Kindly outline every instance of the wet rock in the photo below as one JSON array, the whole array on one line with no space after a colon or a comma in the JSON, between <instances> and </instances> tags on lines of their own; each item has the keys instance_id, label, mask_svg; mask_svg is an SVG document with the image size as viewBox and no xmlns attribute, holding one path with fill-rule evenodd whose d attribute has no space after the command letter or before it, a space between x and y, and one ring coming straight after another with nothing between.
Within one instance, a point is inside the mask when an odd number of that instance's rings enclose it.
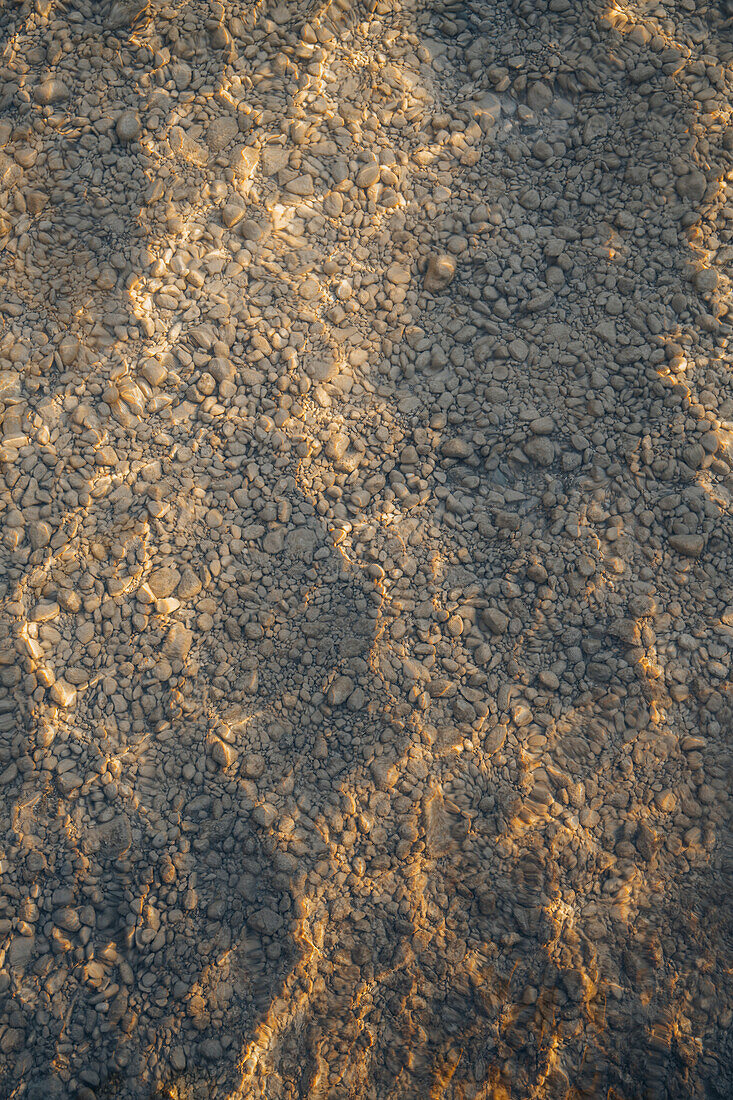
<instances>
[{"instance_id":1,"label":"wet rock","mask_svg":"<svg viewBox=\"0 0 733 1100\"><path fill-rule=\"evenodd\" d=\"M397 781L398 775L396 767L394 765L382 760L376 760L372 765L371 769L375 784L379 790L386 791L391 789Z\"/></svg>"},{"instance_id":2,"label":"wet rock","mask_svg":"<svg viewBox=\"0 0 733 1100\"><path fill-rule=\"evenodd\" d=\"M456 273L456 263L455 258L447 254L431 255L426 270L424 281L425 289L432 293L437 293L446 289L452 282Z\"/></svg>"},{"instance_id":3,"label":"wet rock","mask_svg":"<svg viewBox=\"0 0 733 1100\"><path fill-rule=\"evenodd\" d=\"M164 641L163 650L167 657L182 661L187 657L193 642L193 632L189 629L179 623L175 623L168 632Z\"/></svg>"},{"instance_id":4,"label":"wet rock","mask_svg":"<svg viewBox=\"0 0 733 1100\"><path fill-rule=\"evenodd\" d=\"M175 591L181 580L181 575L175 567L169 566L164 566L152 572L147 579L147 585L154 596L158 599L164 598L170 596Z\"/></svg>"},{"instance_id":5,"label":"wet rock","mask_svg":"<svg viewBox=\"0 0 733 1100\"><path fill-rule=\"evenodd\" d=\"M124 144L136 141L139 137L142 129L138 115L133 111L124 111L118 118L115 125L115 128L118 139Z\"/></svg>"},{"instance_id":6,"label":"wet rock","mask_svg":"<svg viewBox=\"0 0 733 1100\"><path fill-rule=\"evenodd\" d=\"M702 535L694 534L679 534L670 536L669 542L672 549L683 556L695 558L702 554L705 544L705 540Z\"/></svg>"},{"instance_id":7,"label":"wet rock","mask_svg":"<svg viewBox=\"0 0 733 1100\"><path fill-rule=\"evenodd\" d=\"M482 620L494 635L501 635L506 633L509 623L509 617L498 609L494 608L488 608L482 612Z\"/></svg>"},{"instance_id":8,"label":"wet rock","mask_svg":"<svg viewBox=\"0 0 733 1100\"><path fill-rule=\"evenodd\" d=\"M522 449L527 458L541 467L547 467L551 465L555 459L556 452L554 443L550 439L540 436L533 436L522 444Z\"/></svg>"},{"instance_id":9,"label":"wet rock","mask_svg":"<svg viewBox=\"0 0 733 1100\"><path fill-rule=\"evenodd\" d=\"M71 94L67 85L60 78L50 77L35 87L33 95L35 103L44 106L63 102L69 99Z\"/></svg>"},{"instance_id":10,"label":"wet rock","mask_svg":"<svg viewBox=\"0 0 733 1100\"><path fill-rule=\"evenodd\" d=\"M339 706L346 702L354 690L354 685L353 681L350 677L341 675L337 677L329 688L328 695L328 701L331 706Z\"/></svg>"}]
</instances>

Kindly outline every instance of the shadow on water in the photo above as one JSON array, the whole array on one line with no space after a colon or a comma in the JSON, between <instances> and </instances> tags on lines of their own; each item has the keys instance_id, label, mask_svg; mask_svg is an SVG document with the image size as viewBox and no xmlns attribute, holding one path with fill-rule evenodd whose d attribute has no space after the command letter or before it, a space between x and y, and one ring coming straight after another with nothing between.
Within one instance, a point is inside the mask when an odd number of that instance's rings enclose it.
<instances>
[{"instance_id":1,"label":"shadow on water","mask_svg":"<svg viewBox=\"0 0 733 1100\"><path fill-rule=\"evenodd\" d=\"M318 429L338 420L336 387L292 450L282 430L256 426L276 410L280 369L262 363L254 313L233 323L212 314L183 317L153 288L156 258L184 250L196 226L209 219L222 270L238 262L219 209L231 193L206 188L212 168L226 175L209 135L187 127L186 75L210 50L200 31L211 12L193 3L110 37L95 11L79 54L99 71L97 120L72 102L41 109L45 158L24 169L25 211L15 199L4 211L23 243L23 264L6 248L4 316L27 394L49 397L67 439L35 434L49 477L40 516L60 539L35 548L30 536L5 542L11 602L8 637L25 638L38 599L59 600L57 653L76 630L76 588L98 653L76 663L76 707L69 719L52 704L34 667L17 661L7 686L18 724L3 746L12 888L6 895L25 916L4 957L8 1028L1 1039L8 1095L64 1096L65 1080L89 1085L99 1098L125 1095L552 1097L724 1095L718 1031L701 1036L690 969L708 971L729 934L711 827L697 828L682 851L665 848L665 819L650 801L662 767L681 773L675 716L695 718L707 739L705 750L727 760L723 695L716 717L703 705L716 689L678 652L673 662L652 635L645 608L618 627L614 594L628 571L676 569L684 592L712 583L644 534L643 517L620 506L627 461L650 501L681 485L709 533L708 548L726 544L722 472L673 442L679 408L727 363L727 322L718 295L703 290L704 309L665 265L670 247L681 263L690 257L679 219L697 224L694 200L679 202L669 175L657 181L658 142L693 166L692 112L669 84L650 96L642 118L621 108L595 139L603 168L602 207L583 205L583 182L593 183L593 163L580 157L576 187L556 193L550 170L536 167L564 284L542 335L533 320L535 285L503 315L493 305L512 291L495 256L487 256L423 324L443 349L425 375L399 380L400 403L413 391L432 414L470 407L439 400L441 371L492 406L482 444L466 459L443 464L456 508L481 506L467 548L444 510L439 553L421 525L395 505L388 524L376 505L335 545L333 526L321 518L331 457L312 447ZM482 680L475 646L467 678L473 697L429 677L408 694L391 677L391 661L410 657L397 625L412 614L428 622L423 645L458 646L445 624L460 610L468 624L510 579L509 617L530 625ZM246 361L248 399L229 424L225 398L179 420L159 408L140 361L152 357L181 382L179 407L208 359ZM398 606L377 577L351 564L357 535L366 525L393 531L389 551L410 579L411 560L433 557L431 610ZM133 602L150 558L166 546L206 580L209 610L149 613ZM8 13L6 66L20 74L3 104L17 149L29 140L40 109L21 94L53 62L56 34L28 48ZM122 64L150 74L151 132L168 134L155 148L120 143L103 80ZM572 273L594 247L598 295L612 274L622 305L577 341L563 323L563 298L584 293ZM553 458L545 470L503 442L518 426L501 393L514 386L529 403L557 411ZM630 760L649 797L637 819L578 833L578 815L611 805ZM501 141L549 143L581 124L548 114L516 122L516 104L529 98L526 81L505 93L510 126ZM238 43L218 37L224 69L238 48L301 28L278 7L256 7ZM106 417L135 427L149 460L99 469ZM195 486L206 462L212 507L227 516L228 540L217 555L202 547L212 533ZM577 509L575 556L549 561L546 549L561 507ZM686 371L687 396L664 375L679 377L688 332L717 336L716 352ZM585 416L548 381L553 357L587 387ZM263 70L255 88L276 125L284 106L277 67ZM640 264L627 243L639 219L665 244ZM514 201L511 162L494 182L498 231ZM558 695L537 676L573 661L577 691ZM404 431L410 414L389 391L372 399L380 414ZM575 598L587 630L574 632L552 607L558 592ZM262 523L239 507L242 470L265 502ZM425 38L454 40L463 11L450 4ZM287 321L289 288L261 307L272 331ZM599 421L633 407L628 432L593 438ZM571 111L599 90L561 73ZM51 474L65 447L80 459L66 487ZM444 188L466 201L465 167L453 159ZM462 331L483 301L487 346ZM267 195L248 195L249 210L260 229L268 223ZM452 426L408 439L437 452ZM239 588L231 604L211 569L214 560ZM237 250L272 263L259 240L237 238ZM664 955L666 929L682 940L682 962ZM708 145L706 171L722 177L727 161ZM306 321L306 345L325 355L325 337ZM56 273L42 299L27 274ZM183 654L176 621L198 633ZM561 16L551 18L559 38L578 37ZM247 144L250 118L239 110L237 140ZM650 210L639 187L651 177L657 204ZM169 89L164 49L180 65ZM102 563L115 562L116 605ZM648 426L669 446L650 454ZM584 6L583 21L605 14L599 5ZM601 75L624 86L619 67ZM643 151L633 127L649 129Z\"/></svg>"},{"instance_id":2,"label":"shadow on water","mask_svg":"<svg viewBox=\"0 0 733 1100\"><path fill-rule=\"evenodd\" d=\"M7 943L4 1004L12 1025L3 1039L6 1086L15 1095L63 1095L69 1077L100 1095L147 1094L160 1073L157 1045L187 1018L198 1042L174 1043L169 1072L207 1063L226 1094L239 1087L239 1045L270 1007L294 956L293 882L298 864L287 848L305 844L285 828L280 845L272 840L272 807L263 799L262 769L282 802L293 792L295 770L306 785L315 753L335 778L348 773L365 719L355 716L334 753L320 712L313 719L302 701L325 693L335 672L348 665L356 678L364 673L375 626L364 614L368 592L344 564L321 520L300 505L296 483L278 448L244 430L237 439L209 431L190 441L187 425L172 425L180 449L211 455L220 444L232 471L249 459L272 484L280 507L295 508L301 526L264 539L252 528L237 552L241 603L226 615L227 654L204 644L188 662L172 654L163 675L156 657L173 617L142 630L131 598L152 549L173 537L189 563L207 571L196 540L208 531L184 494L151 492L152 510L128 491L139 469L122 462L101 478L92 458L107 437L102 422L110 415L149 442L150 389L136 372L146 351L167 352L133 295L143 247L175 243L176 221L164 220L162 240L143 223L141 202L151 161L136 143L120 145L101 82L95 127L68 103L45 111L43 155L27 167L24 191L40 209L10 209L17 245L3 251L9 359L24 371L25 393L48 400L46 418L61 437L48 439L27 414L50 471L73 451L71 484L42 478L41 521L53 532L49 548L21 529L6 540L14 611L7 630L23 654L33 652L26 617L39 598L60 598L60 614L51 636L62 660L66 637L74 639L79 609L93 621L96 653L65 672L77 695L71 719L58 710L27 660L5 684L16 698L18 725L8 731L6 763L26 753L4 772L13 882L6 892L30 918ZM95 32L91 10L92 28L78 49L94 68L150 62L142 47ZM18 70L54 65L55 41L23 51L20 28L5 59ZM213 745L226 755L232 728L248 756L241 780L223 778L211 759ZM192 352L243 352L214 320L196 329ZM4 106L15 123L8 135L14 149L33 136L23 119L40 113L19 107L10 89ZM118 604L94 615L107 591L97 562L116 562ZM263 620L274 638L265 665L253 656ZM48 1021L27 1045L26 1017L38 1010ZM26 276L53 276L42 299ZM192 61L201 46L192 38L178 50ZM86 565L76 592L69 588L80 561ZM19 439L21 470L33 447ZM181 205L194 194L178 195L174 179L170 199ZM106 213L119 177L124 193ZM58 188L48 188L48 173L62 173ZM72 431L64 436L63 395ZM171 436L152 453L170 453ZM45 913L35 926L36 899ZM143 483L157 489L155 474Z\"/></svg>"}]
</instances>

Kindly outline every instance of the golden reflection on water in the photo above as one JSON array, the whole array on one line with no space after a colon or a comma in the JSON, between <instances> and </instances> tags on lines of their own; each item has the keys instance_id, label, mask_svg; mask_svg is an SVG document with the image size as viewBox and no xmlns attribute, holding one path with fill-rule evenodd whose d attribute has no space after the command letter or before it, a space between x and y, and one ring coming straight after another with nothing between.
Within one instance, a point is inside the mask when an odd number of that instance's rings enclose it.
<instances>
[{"instance_id":1,"label":"golden reflection on water","mask_svg":"<svg viewBox=\"0 0 733 1100\"><path fill-rule=\"evenodd\" d=\"M280 985L272 990L270 1004L238 1058L239 1080L231 1085L230 1097L258 1095L256 1081L278 1080L280 1048L290 1041L307 1064L301 1093L316 1099L334 1095L333 1068L325 1052L330 1033L345 1033L343 1081L352 1074L343 1096L367 1087L380 1025L370 1024L368 1011L381 987L404 975L410 988L400 989L393 1020L402 1042L404 1064L397 1067L386 1099L417 1095L485 1100L523 1100L512 1083L501 1079L501 1067L525 1040L536 1043L536 1076L527 1095L538 1100L598 1096L600 1073L590 1070L582 1087L568 1078L562 1052L572 1049L557 992L564 973L588 1025L587 1038L602 1051L607 1032L607 1007L620 987L603 975L595 952L603 953L603 924L585 931L578 905L562 899L557 881L535 874L546 900L527 909L546 928L533 945L543 962L553 964L557 978L544 986L541 976L517 994L512 983L522 977L519 961L508 977L495 968L497 946L489 942L452 958L450 972L441 979L445 988L461 989L474 1014L462 1018L456 1041L434 1032L434 1012L421 979L420 961L452 951L450 903L460 897L463 850L452 834L447 800L438 783L414 819L425 816L428 844L407 870L412 927L396 960L375 969L373 978L354 986L351 971L342 981L343 992L325 1004L321 966L339 952L327 939L334 924L317 909L317 899L293 885L295 924L289 930L299 957ZM496 769L515 759L522 783L504 833L495 840L497 851L517 865L527 845L554 857L574 843L583 853L602 860L604 850L567 815L561 822L552 812L562 804L534 789L533 772L556 765L559 775L569 771L569 737L580 738L589 730L601 741L603 725L593 726L593 704L567 706L559 718L543 730L544 739L536 754L526 749L512 729L512 742L498 751ZM636 939L641 894L661 895L665 879L652 865L646 875L638 869L605 879L610 888L597 905ZM246 951L238 945L224 949L193 983L189 995L210 998L225 981L247 988L252 976ZM400 887L396 872L365 873L359 882L363 905ZM429 750L423 741L414 759L460 761L468 753L463 742L444 741ZM665 671L664 661L649 648L635 663L642 682L653 689ZM13 828L32 836L34 811L44 796L35 794L14 806ZM578 595L587 603L600 603L615 574L611 569L599 571ZM153 301L141 283L128 289L132 315L143 322L153 316ZM492 1035L485 1065L467 1070L470 1041L485 1028ZM635 972L640 1003L648 1008L656 992L652 961ZM69 848L89 863L80 849L81 822L64 813L59 826ZM664 701L652 695L647 704L652 738L667 731ZM673 985L669 992L671 1019L669 1034L684 1036L683 1011ZM631 6L612 5L607 16L618 29L630 30L635 22ZM430 565L434 582L443 581L450 561L448 547L433 554ZM610 549L591 525L577 522L573 535L585 532L598 557ZM379 646L386 628L382 614L369 653L371 672L379 678ZM345 536L339 531L333 537L345 571L356 566ZM487 911L513 885L501 880L480 896ZM373 517L408 551L393 512ZM382 717L393 720L396 697L383 677ZM182 220L174 240L185 244L203 207ZM281 219L285 246L299 247L299 237L285 238L285 225L293 203L274 213ZM154 332L149 353L160 354L175 346ZM91 298L78 308L78 324L94 321ZM495 766L483 758L478 741L471 751L491 779ZM335 864L340 859L328 832L317 826ZM106 475L100 472L86 482L91 499ZM315 406L306 406L311 434L320 425ZM321 1030L306 1047L304 1031L314 1019ZM522 937L517 932L505 934L504 950L510 951ZM622 257L615 236L608 239L609 259ZM521 664L522 645L518 642L514 653L522 673L531 674L531 666ZM169 251L172 238L163 236L149 245ZM672 380L693 397L681 369ZM374 585L384 605L391 599L383 582ZM106 753L107 762L120 762L128 749ZM134 746L133 757L143 760L146 740ZM304 494L308 460L301 459L301 488ZM438 908L433 897L445 887L446 905ZM243 729L259 718L257 711L240 719ZM133 410L122 389L121 396L136 423L143 418ZM212 702L207 717L226 721ZM43 566L48 570L63 557L63 550ZM622 1100L621 1094L609 1088L606 1100ZM183 712L184 696L173 694L172 700ZM342 423L333 409L327 418L337 427ZM303 606L307 608L315 589L303 593ZM624 537L624 524L619 521L615 543ZM577 1067L579 1075L587 1066L585 1053ZM694 240L690 251L706 258ZM335 961L346 973L351 961ZM130 805L145 808L136 794ZM655 821L651 807L646 813L652 828ZM702 472L698 483L710 493ZM254 14L257 19L265 7L258 3ZM609 857L608 871L612 873L616 858ZM97 683L91 679L79 695ZM152 538L148 524L143 539Z\"/></svg>"}]
</instances>

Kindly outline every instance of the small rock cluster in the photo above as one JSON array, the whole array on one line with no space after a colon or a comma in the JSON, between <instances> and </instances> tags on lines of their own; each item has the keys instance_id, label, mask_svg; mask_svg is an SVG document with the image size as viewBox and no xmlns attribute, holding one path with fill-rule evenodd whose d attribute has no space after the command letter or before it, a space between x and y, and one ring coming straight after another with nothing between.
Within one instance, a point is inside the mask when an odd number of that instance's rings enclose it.
<instances>
[{"instance_id":1,"label":"small rock cluster","mask_svg":"<svg viewBox=\"0 0 733 1100\"><path fill-rule=\"evenodd\" d=\"M731 12L712 0L606 4L576 0L148 0L29 0L1 7L0 146L0 1095L39 1100L440 1097L730 1097L733 1093L731 926L731 662L733 631L731 303L733 119Z\"/></svg>"}]
</instances>

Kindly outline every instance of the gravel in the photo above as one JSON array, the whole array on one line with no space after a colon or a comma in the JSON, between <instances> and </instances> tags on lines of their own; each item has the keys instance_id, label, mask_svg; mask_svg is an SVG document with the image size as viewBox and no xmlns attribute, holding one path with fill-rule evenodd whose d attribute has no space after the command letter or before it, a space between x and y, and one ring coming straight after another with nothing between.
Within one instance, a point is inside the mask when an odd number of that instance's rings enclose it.
<instances>
[{"instance_id":1,"label":"gravel","mask_svg":"<svg viewBox=\"0 0 733 1100\"><path fill-rule=\"evenodd\" d=\"M598 5L572 0L347 0L249 3L36 0L0 10L5 49L0 76L0 931L0 1096L89 1100L226 1100L231 1097L727 1097L731 1096L731 662L733 627L729 175L733 166L730 13L716 3Z\"/></svg>"}]
</instances>

